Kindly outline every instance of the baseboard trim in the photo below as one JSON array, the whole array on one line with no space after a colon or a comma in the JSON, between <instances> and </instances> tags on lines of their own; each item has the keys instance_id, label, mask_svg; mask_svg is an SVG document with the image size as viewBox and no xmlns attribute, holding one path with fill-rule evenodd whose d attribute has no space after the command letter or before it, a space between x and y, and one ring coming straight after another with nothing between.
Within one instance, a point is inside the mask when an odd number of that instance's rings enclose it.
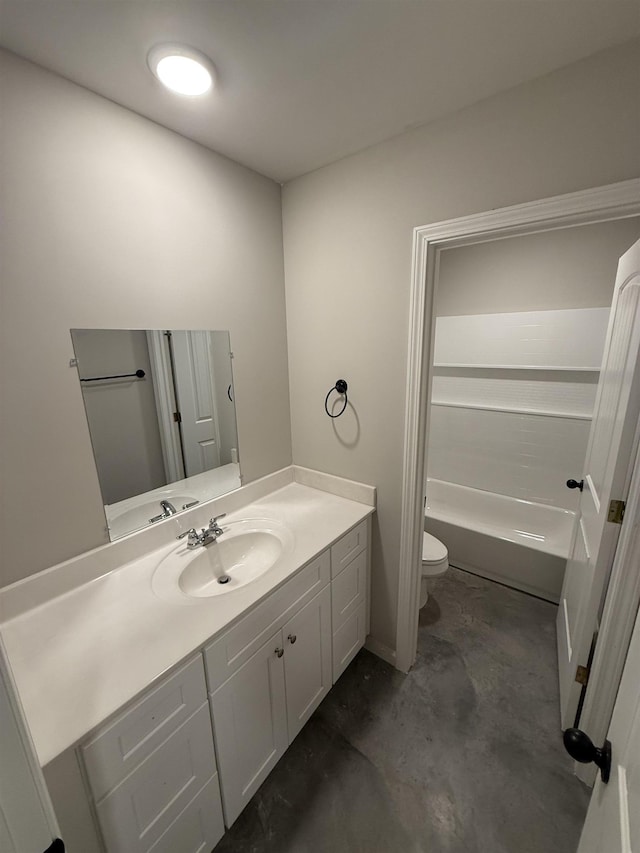
<instances>
[{"instance_id":1,"label":"baseboard trim","mask_svg":"<svg viewBox=\"0 0 640 853\"><path fill-rule=\"evenodd\" d=\"M396 652L390 648L369 635L365 642L365 648L372 653L393 666L396 667Z\"/></svg>"}]
</instances>

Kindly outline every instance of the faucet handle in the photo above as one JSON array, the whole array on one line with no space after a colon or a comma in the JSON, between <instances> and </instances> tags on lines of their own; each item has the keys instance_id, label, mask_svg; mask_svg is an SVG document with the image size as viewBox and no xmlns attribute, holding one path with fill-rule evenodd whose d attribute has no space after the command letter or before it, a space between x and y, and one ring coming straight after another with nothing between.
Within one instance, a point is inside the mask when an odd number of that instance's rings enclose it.
<instances>
[{"instance_id":1,"label":"faucet handle","mask_svg":"<svg viewBox=\"0 0 640 853\"><path fill-rule=\"evenodd\" d=\"M216 525L219 519L226 517L226 513L223 513L210 519L210 525Z\"/></svg>"},{"instance_id":2,"label":"faucet handle","mask_svg":"<svg viewBox=\"0 0 640 853\"><path fill-rule=\"evenodd\" d=\"M188 530L183 532L176 537L179 540L184 538L188 536L190 541L191 540L198 537L198 534L195 528L191 528Z\"/></svg>"}]
</instances>

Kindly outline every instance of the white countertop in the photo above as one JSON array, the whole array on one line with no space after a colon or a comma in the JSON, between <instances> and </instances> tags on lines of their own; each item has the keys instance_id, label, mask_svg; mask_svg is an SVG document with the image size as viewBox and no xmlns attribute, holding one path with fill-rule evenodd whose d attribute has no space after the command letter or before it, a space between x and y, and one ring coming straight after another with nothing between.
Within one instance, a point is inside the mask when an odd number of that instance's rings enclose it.
<instances>
[{"instance_id":1,"label":"white countertop","mask_svg":"<svg viewBox=\"0 0 640 853\"><path fill-rule=\"evenodd\" d=\"M160 559L179 545L175 541L3 623L0 629L42 767L79 740L150 685L158 677L221 632L342 535L374 511L373 507L296 483L292 483L228 515L224 523L245 518L269 517L288 525L295 537L293 552L258 579L227 594L201 600L194 604L168 603L151 592L151 577Z\"/></svg>"}]
</instances>

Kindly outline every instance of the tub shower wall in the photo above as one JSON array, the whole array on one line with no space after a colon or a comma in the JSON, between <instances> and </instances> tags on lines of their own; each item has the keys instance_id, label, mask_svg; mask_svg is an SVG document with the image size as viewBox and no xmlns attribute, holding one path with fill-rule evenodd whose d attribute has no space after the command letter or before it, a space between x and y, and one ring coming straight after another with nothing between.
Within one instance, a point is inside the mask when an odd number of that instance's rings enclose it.
<instances>
[{"instance_id":1,"label":"tub shower wall","mask_svg":"<svg viewBox=\"0 0 640 853\"><path fill-rule=\"evenodd\" d=\"M566 479L579 476L583 469L609 311L606 307L437 318L428 461L427 503L424 528L447 544L451 564L558 602L577 506L577 493L566 489ZM575 328L583 330L576 342Z\"/></svg>"}]
</instances>

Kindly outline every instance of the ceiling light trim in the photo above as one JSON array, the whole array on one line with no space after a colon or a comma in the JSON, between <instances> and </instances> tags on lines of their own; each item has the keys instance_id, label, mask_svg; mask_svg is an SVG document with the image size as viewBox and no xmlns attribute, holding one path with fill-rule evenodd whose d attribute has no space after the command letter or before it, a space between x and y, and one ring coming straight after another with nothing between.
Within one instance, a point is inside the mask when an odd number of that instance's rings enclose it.
<instances>
[{"instance_id":1,"label":"ceiling light trim","mask_svg":"<svg viewBox=\"0 0 640 853\"><path fill-rule=\"evenodd\" d=\"M210 93L216 83L216 69L211 60L202 52L189 46L177 43L162 43L151 48L147 55L147 64L154 77L168 90L183 97L194 98L200 98ZM183 65L183 71L187 72L190 77L174 77L172 73L177 65ZM178 60L173 69L166 66L174 57ZM189 60L189 64L179 62L183 59Z\"/></svg>"}]
</instances>

